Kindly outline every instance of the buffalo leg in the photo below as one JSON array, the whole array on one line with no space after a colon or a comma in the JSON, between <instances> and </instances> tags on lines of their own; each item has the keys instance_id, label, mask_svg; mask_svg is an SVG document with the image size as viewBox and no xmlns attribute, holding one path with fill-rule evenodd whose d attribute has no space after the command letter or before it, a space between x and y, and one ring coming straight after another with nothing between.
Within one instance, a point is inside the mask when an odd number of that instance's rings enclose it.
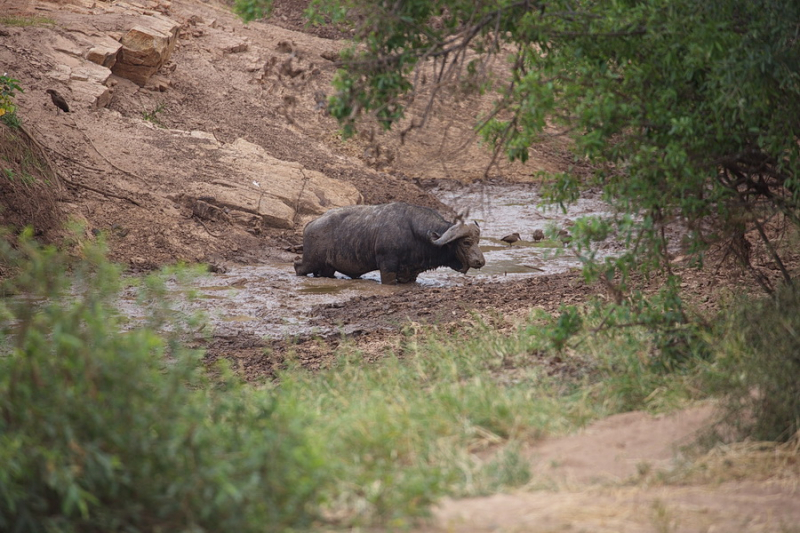
<instances>
[{"instance_id":1,"label":"buffalo leg","mask_svg":"<svg viewBox=\"0 0 800 533\"><path fill-rule=\"evenodd\" d=\"M395 258L390 255L377 256L377 265L380 271L381 281L382 284L396 284L400 281L398 279L399 263L396 258Z\"/></svg>"},{"instance_id":2,"label":"buffalo leg","mask_svg":"<svg viewBox=\"0 0 800 533\"><path fill-rule=\"evenodd\" d=\"M301 276L305 276L308 274L313 272L313 270L303 263L302 259L299 256L294 259L294 268L296 272L296 275Z\"/></svg>"},{"instance_id":3,"label":"buffalo leg","mask_svg":"<svg viewBox=\"0 0 800 533\"><path fill-rule=\"evenodd\" d=\"M331 278L335 277L335 268L329 265L325 265L325 266L318 270L314 272L314 277L324 277Z\"/></svg>"},{"instance_id":4,"label":"buffalo leg","mask_svg":"<svg viewBox=\"0 0 800 533\"><path fill-rule=\"evenodd\" d=\"M393 284L397 284L398 280L397 279L397 272L390 272L382 270L380 272L381 279L381 283L385 285Z\"/></svg>"}]
</instances>

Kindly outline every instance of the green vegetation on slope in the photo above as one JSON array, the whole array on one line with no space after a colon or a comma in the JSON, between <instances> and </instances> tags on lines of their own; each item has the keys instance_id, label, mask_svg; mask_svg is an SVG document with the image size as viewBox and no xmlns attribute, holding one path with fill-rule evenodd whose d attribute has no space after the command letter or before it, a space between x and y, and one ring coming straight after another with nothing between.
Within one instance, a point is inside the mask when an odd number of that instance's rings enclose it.
<instances>
[{"instance_id":1,"label":"green vegetation on slope","mask_svg":"<svg viewBox=\"0 0 800 533\"><path fill-rule=\"evenodd\" d=\"M23 92L17 80L3 74L0 78L0 227L7 227L17 232L30 225L34 226L37 234L51 239L54 232L59 232L63 223L61 210L56 200L56 195L60 182L41 147L28 134L17 115L14 100L17 92ZM4 272L0 264L0 276Z\"/></svg>"},{"instance_id":2,"label":"green vegetation on slope","mask_svg":"<svg viewBox=\"0 0 800 533\"><path fill-rule=\"evenodd\" d=\"M16 106L13 102L16 92L23 92L17 80L5 74L0 75L0 119L7 125L12 127L18 125L18 120L16 116Z\"/></svg>"}]
</instances>

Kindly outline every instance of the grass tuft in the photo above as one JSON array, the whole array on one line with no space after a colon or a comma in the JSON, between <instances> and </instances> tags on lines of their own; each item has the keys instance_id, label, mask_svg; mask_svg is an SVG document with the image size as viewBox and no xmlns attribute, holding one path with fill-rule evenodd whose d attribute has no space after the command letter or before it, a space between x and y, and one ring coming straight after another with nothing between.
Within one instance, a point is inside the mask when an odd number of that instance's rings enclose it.
<instances>
[{"instance_id":1,"label":"grass tuft","mask_svg":"<svg viewBox=\"0 0 800 533\"><path fill-rule=\"evenodd\" d=\"M20 27L42 26L49 25L55 25L56 21L52 18L39 16L0 16L0 24L5 26Z\"/></svg>"}]
</instances>

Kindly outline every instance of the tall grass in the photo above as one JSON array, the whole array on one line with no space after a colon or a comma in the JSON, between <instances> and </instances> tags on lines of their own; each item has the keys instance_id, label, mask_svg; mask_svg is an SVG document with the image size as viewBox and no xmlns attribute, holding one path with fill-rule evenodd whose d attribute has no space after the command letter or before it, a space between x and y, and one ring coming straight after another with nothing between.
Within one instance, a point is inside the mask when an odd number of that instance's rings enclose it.
<instances>
[{"instance_id":1,"label":"tall grass","mask_svg":"<svg viewBox=\"0 0 800 533\"><path fill-rule=\"evenodd\" d=\"M433 329L409 329L400 347L377 363L367 364L354 346L342 346L335 366L312 374L293 364L278 376L281 402L313 417L312 437L325 445L326 463L332 466L336 480L328 501L330 514L350 524L386 523L400 526L425 513L439 497L481 495L528 484L532 472L520 451L544 436L564 434L599 417L631 409L668 410L700 395L686 376L657 371L652 363L653 337L633 328L602 335L586 330L589 341L580 344L582 350L556 349L545 324L559 321L537 313L513 331L498 331L477 321L452 335Z\"/></svg>"},{"instance_id":2,"label":"tall grass","mask_svg":"<svg viewBox=\"0 0 800 533\"><path fill-rule=\"evenodd\" d=\"M360 354L351 346L343 346L336 366L313 374L293 366L279 375L281 402L314 417L312 435L326 446L327 462L333 467L337 483L331 488L330 513L350 523L378 522L399 525L410 518L426 514L429 505L443 495L473 495L493 492L503 487L524 485L530 478L528 467L510 443L533 440L545 433L563 432L577 423L572 413L561 406L549 380L533 366L519 369L516 383L501 383L494 373L498 361L520 344L496 334L464 339L459 343L438 340L433 333L410 333L401 354L388 354L379 364L365 364Z\"/></svg>"}]
</instances>

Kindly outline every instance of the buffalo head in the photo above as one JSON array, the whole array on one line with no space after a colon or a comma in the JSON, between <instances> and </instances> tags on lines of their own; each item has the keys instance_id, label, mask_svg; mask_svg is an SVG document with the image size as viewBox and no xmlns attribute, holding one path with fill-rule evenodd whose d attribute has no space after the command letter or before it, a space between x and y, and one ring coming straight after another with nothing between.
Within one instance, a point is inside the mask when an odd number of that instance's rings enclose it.
<instances>
[{"instance_id":1,"label":"buffalo head","mask_svg":"<svg viewBox=\"0 0 800 533\"><path fill-rule=\"evenodd\" d=\"M479 247L480 233L480 229L476 223L470 224L466 224L459 218L454 225L449 228L440 236L435 233L431 233L431 242L437 246L444 246L454 242L456 247L455 252L457 257L461 264L461 268L453 268L461 273L465 273L471 268L479 269L485 265L485 259Z\"/></svg>"}]
</instances>

